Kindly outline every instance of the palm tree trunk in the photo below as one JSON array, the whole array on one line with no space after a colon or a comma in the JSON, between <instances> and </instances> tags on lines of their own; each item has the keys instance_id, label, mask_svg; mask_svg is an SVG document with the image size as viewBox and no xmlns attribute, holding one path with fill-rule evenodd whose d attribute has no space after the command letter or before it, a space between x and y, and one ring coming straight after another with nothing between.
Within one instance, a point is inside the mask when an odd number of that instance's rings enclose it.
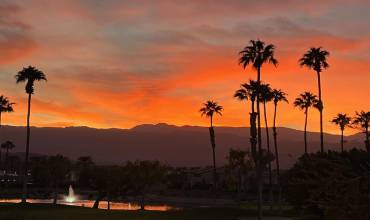
<instances>
[{"instance_id":1,"label":"palm tree trunk","mask_svg":"<svg viewBox=\"0 0 370 220\"><path fill-rule=\"evenodd\" d=\"M215 150L216 146L215 141L215 135L213 125L213 118L211 115L210 120L210 127L209 129L211 142L213 161L213 185L215 189L217 186L217 180L216 165L216 161Z\"/></svg>"},{"instance_id":2,"label":"palm tree trunk","mask_svg":"<svg viewBox=\"0 0 370 220\"><path fill-rule=\"evenodd\" d=\"M209 129L211 141L212 150L213 158L213 180L214 188L216 188L217 182L216 164L215 147L216 147L215 144L215 136L213 127L211 126Z\"/></svg>"},{"instance_id":3,"label":"palm tree trunk","mask_svg":"<svg viewBox=\"0 0 370 220\"><path fill-rule=\"evenodd\" d=\"M0 171L2 168L2 158L1 155L2 157L1 152L1 148L0 150ZM1 116L1 110L0 112L0 132L1 133L2 129L1 118L2 114ZM2 143L2 139L1 134L0 134L0 142Z\"/></svg>"},{"instance_id":4,"label":"palm tree trunk","mask_svg":"<svg viewBox=\"0 0 370 220\"><path fill-rule=\"evenodd\" d=\"M365 143L367 152L370 152L370 147L369 134L368 127L367 125L365 129L366 137Z\"/></svg>"},{"instance_id":5,"label":"palm tree trunk","mask_svg":"<svg viewBox=\"0 0 370 220\"><path fill-rule=\"evenodd\" d=\"M257 176L258 188L258 220L262 220L263 212L262 214L263 198L263 182L262 177L263 179L263 173L261 161L262 153L262 148L261 127L260 106L259 98L260 94L259 87L257 93L257 98L256 102L257 106L257 124L258 130L257 128L257 133L258 139L257 137L258 149L258 158L257 168L258 172ZM257 72L257 82L259 86L261 82L260 77L261 67L258 67Z\"/></svg>"},{"instance_id":6,"label":"palm tree trunk","mask_svg":"<svg viewBox=\"0 0 370 220\"><path fill-rule=\"evenodd\" d=\"M5 171L5 176L4 174L5 180L5 186L7 189L8 185L8 156L9 148L6 148L5 161L4 167Z\"/></svg>"},{"instance_id":7,"label":"palm tree trunk","mask_svg":"<svg viewBox=\"0 0 370 220\"><path fill-rule=\"evenodd\" d=\"M318 83L319 99L320 105L319 109L320 115L320 148L322 154L324 151L324 145L323 128L323 105L321 93L321 84L320 73L321 72L317 71Z\"/></svg>"},{"instance_id":8,"label":"palm tree trunk","mask_svg":"<svg viewBox=\"0 0 370 220\"><path fill-rule=\"evenodd\" d=\"M282 189L280 183L280 171L279 156L277 140L277 135L276 122L277 104L276 102L274 105L274 110L273 127L273 135L275 152L276 168L276 180L278 187L279 192L278 193L278 203L279 209L281 208L280 203L281 205L282 193Z\"/></svg>"},{"instance_id":9,"label":"palm tree trunk","mask_svg":"<svg viewBox=\"0 0 370 220\"><path fill-rule=\"evenodd\" d=\"M255 104L253 99L251 102L250 125L250 134L251 150L253 159L255 163L256 165L258 161L257 160L257 136L256 119L256 114L254 106Z\"/></svg>"},{"instance_id":10,"label":"palm tree trunk","mask_svg":"<svg viewBox=\"0 0 370 220\"><path fill-rule=\"evenodd\" d=\"M57 204L58 190L58 184L56 180L55 184L54 193L53 204L56 205Z\"/></svg>"},{"instance_id":11,"label":"palm tree trunk","mask_svg":"<svg viewBox=\"0 0 370 220\"><path fill-rule=\"evenodd\" d=\"M108 191L107 196L107 210L110 210L110 194Z\"/></svg>"},{"instance_id":12,"label":"palm tree trunk","mask_svg":"<svg viewBox=\"0 0 370 220\"><path fill-rule=\"evenodd\" d=\"M267 151L269 155L271 153L270 146L269 130L267 118L266 103L266 101L263 102L264 114L265 125L266 137ZM268 165L269 179L269 193L270 199L271 205L273 200L272 182L272 172L271 161L268 161Z\"/></svg>"},{"instance_id":13,"label":"palm tree trunk","mask_svg":"<svg viewBox=\"0 0 370 220\"><path fill-rule=\"evenodd\" d=\"M98 209L99 207L100 202L103 197L104 197L104 193L103 193L100 191L99 191L96 199L94 203L92 208L94 209Z\"/></svg>"},{"instance_id":14,"label":"palm tree trunk","mask_svg":"<svg viewBox=\"0 0 370 220\"><path fill-rule=\"evenodd\" d=\"M22 203L26 203L27 201L27 191L28 173L28 169L29 151L30 131L30 119L31 101L31 93L29 93L28 100L28 104L27 123L27 131L26 150L25 159L24 163L23 184Z\"/></svg>"},{"instance_id":15,"label":"palm tree trunk","mask_svg":"<svg viewBox=\"0 0 370 220\"><path fill-rule=\"evenodd\" d=\"M341 151L344 152L344 131L345 130L341 129Z\"/></svg>"},{"instance_id":16,"label":"palm tree trunk","mask_svg":"<svg viewBox=\"0 0 370 220\"><path fill-rule=\"evenodd\" d=\"M306 108L305 113L305 118L304 133L304 147L305 145L304 151L306 155L308 153L307 144L307 126L308 112L308 108Z\"/></svg>"},{"instance_id":17,"label":"palm tree trunk","mask_svg":"<svg viewBox=\"0 0 370 220\"><path fill-rule=\"evenodd\" d=\"M6 148L5 163L5 172L7 175L8 171L8 160L9 148Z\"/></svg>"},{"instance_id":18,"label":"palm tree trunk","mask_svg":"<svg viewBox=\"0 0 370 220\"><path fill-rule=\"evenodd\" d=\"M279 182L280 172L279 155L278 151L277 136L276 121L277 105L276 103L275 106L274 110L273 127L273 134L274 142L275 154L276 166L277 178L277 182Z\"/></svg>"}]
</instances>

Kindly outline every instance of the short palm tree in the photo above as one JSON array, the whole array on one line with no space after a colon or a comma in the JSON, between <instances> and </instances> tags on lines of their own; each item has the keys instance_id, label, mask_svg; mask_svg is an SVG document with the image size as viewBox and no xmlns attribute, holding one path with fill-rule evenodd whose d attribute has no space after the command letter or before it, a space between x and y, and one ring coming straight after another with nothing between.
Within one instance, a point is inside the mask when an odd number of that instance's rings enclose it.
<instances>
[{"instance_id":1,"label":"short palm tree","mask_svg":"<svg viewBox=\"0 0 370 220\"><path fill-rule=\"evenodd\" d=\"M1 149L4 149L6 151L5 160L5 173L8 173L8 165L9 151L11 151L14 147L15 149L15 144L13 142L9 141L5 141L5 142L1 144Z\"/></svg>"},{"instance_id":2,"label":"short palm tree","mask_svg":"<svg viewBox=\"0 0 370 220\"><path fill-rule=\"evenodd\" d=\"M323 127L323 105L321 91L321 82L320 75L323 69L329 68L329 64L327 62L327 57L329 56L329 52L325 50L324 50L320 47L317 48L310 48L303 56L299 61L299 62L301 66L305 66L316 71L318 80L318 90L319 100L318 109L320 113L320 144L321 152L324 152L324 146Z\"/></svg>"},{"instance_id":3,"label":"short palm tree","mask_svg":"<svg viewBox=\"0 0 370 220\"><path fill-rule=\"evenodd\" d=\"M370 111L366 112L364 111L360 111L362 112L356 112L356 116L353 119L352 124L358 127L364 131L365 135L365 146L367 151L370 152L370 148L369 133L370 115Z\"/></svg>"},{"instance_id":4,"label":"short palm tree","mask_svg":"<svg viewBox=\"0 0 370 220\"><path fill-rule=\"evenodd\" d=\"M319 107L319 105L320 101L316 98L318 97L310 92L304 92L297 97L294 102L294 106L300 108L298 109L304 110L305 117L304 134L304 150L306 155L308 153L307 146L307 127L308 111L310 107L320 108Z\"/></svg>"},{"instance_id":5,"label":"short palm tree","mask_svg":"<svg viewBox=\"0 0 370 220\"><path fill-rule=\"evenodd\" d=\"M209 129L213 156L213 173L214 187L216 187L217 183L216 163L215 149L216 147L215 139L215 135L213 125L213 117L215 113L221 115L222 115L222 113L223 107L217 104L219 103L212 101L208 101L204 103L202 108L199 111L201 112L201 116L205 116L210 118L210 125Z\"/></svg>"},{"instance_id":6,"label":"short palm tree","mask_svg":"<svg viewBox=\"0 0 370 220\"><path fill-rule=\"evenodd\" d=\"M8 98L2 95L0 97L0 129L1 131L2 123L2 113L13 112L13 106L15 103L10 102ZM1 165L2 163L1 158L2 160L1 153L1 148L0 151L0 168L1 170ZM1 141L1 136L0 139Z\"/></svg>"},{"instance_id":7,"label":"short palm tree","mask_svg":"<svg viewBox=\"0 0 370 220\"><path fill-rule=\"evenodd\" d=\"M28 168L29 152L30 130L30 124L31 102L31 97L33 93L34 95L34 83L37 81L45 81L47 80L45 74L41 71L35 68L35 67L30 66L25 68L24 68L16 74L15 79L16 77L16 83L21 83L25 82L26 83L25 90L28 95L28 102L27 123L27 130L26 149L23 176L23 184L22 203L25 203L27 199L27 190Z\"/></svg>"},{"instance_id":8,"label":"short palm tree","mask_svg":"<svg viewBox=\"0 0 370 220\"><path fill-rule=\"evenodd\" d=\"M286 99L287 94L281 90L273 89L272 92L272 100L274 104L274 108L273 127L273 136L274 140L275 156L276 163L277 177L278 182L279 182L280 174L279 154L278 152L277 135L276 120L277 112L277 107L279 102L288 102L287 97Z\"/></svg>"},{"instance_id":9,"label":"short palm tree","mask_svg":"<svg viewBox=\"0 0 370 220\"><path fill-rule=\"evenodd\" d=\"M2 122L1 118L2 120L2 113L11 112L13 112L14 111L13 106L15 103L10 102L8 98L2 95L0 97L0 129L2 124L1 122Z\"/></svg>"},{"instance_id":10,"label":"short palm tree","mask_svg":"<svg viewBox=\"0 0 370 220\"><path fill-rule=\"evenodd\" d=\"M351 118L345 114L339 113L337 116L332 119L331 122L339 126L339 127L341 131L341 150L343 153L344 149L344 129L350 124L351 120Z\"/></svg>"},{"instance_id":11,"label":"short palm tree","mask_svg":"<svg viewBox=\"0 0 370 220\"><path fill-rule=\"evenodd\" d=\"M256 158L257 160L257 137L256 118L257 114L255 111L255 103L257 95L257 91L259 87L259 85L256 81L250 80L249 83L245 83L241 85L241 88L234 93L234 98L236 98L241 101L246 101L250 100L251 102L250 124L250 136L251 148L252 156L255 161L253 162L257 163Z\"/></svg>"},{"instance_id":12,"label":"short palm tree","mask_svg":"<svg viewBox=\"0 0 370 220\"><path fill-rule=\"evenodd\" d=\"M261 69L264 63L270 63L276 66L278 62L274 56L275 46L271 44L266 45L263 41L257 40L251 40L249 45L244 48L240 53L239 63L245 68L250 65L257 71L257 83L260 84L261 82ZM261 167L257 178L258 180L258 220L262 220L262 204L263 200L262 191L262 168L258 162L256 167ZM258 146L258 153L260 154L262 151L261 127L259 99L256 100L257 110L257 123L258 131L257 129L258 136L257 140Z\"/></svg>"}]
</instances>

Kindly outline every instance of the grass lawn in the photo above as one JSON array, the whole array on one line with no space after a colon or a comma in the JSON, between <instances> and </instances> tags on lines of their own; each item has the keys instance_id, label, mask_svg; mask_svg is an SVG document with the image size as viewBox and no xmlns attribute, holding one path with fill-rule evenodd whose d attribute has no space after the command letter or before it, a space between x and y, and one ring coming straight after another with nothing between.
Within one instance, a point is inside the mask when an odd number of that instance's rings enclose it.
<instances>
[{"instance_id":1,"label":"grass lawn","mask_svg":"<svg viewBox=\"0 0 370 220\"><path fill-rule=\"evenodd\" d=\"M162 212L154 211L118 211L96 210L89 208L65 206L61 205L55 206L47 204L28 204L24 205L18 204L0 204L0 220L123 220L121 219L130 220L235 220L241 217L253 216L253 213L249 210L241 208L205 208L187 209L183 210Z\"/></svg>"}]
</instances>

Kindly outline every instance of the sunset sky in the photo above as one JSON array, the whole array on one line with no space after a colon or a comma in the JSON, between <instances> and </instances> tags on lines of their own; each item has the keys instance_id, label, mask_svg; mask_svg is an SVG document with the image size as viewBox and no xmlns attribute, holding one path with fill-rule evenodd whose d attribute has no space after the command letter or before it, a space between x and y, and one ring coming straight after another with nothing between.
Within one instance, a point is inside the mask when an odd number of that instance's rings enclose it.
<instances>
[{"instance_id":1,"label":"sunset sky","mask_svg":"<svg viewBox=\"0 0 370 220\"><path fill-rule=\"evenodd\" d=\"M208 125L208 120L200 117L199 110L203 101L210 99L218 102L225 108L223 116L215 119L216 126L249 126L248 120L249 104L235 100L233 94L240 84L256 77L255 71L249 68L244 70L238 64L238 52L252 39L260 39L276 46L276 57L279 61L278 67L264 66L262 70L262 80L269 83L275 88L281 88L289 94L290 104L279 105L278 125L302 129L305 115L291 104L297 95L305 90L317 93L317 78L313 71L299 66L297 61L310 46L322 46L331 53L329 60L330 68L322 73L325 131L338 134L338 128L328 122L339 111L353 115L356 110L370 110L370 2L366 0L323 0L319 1L291 0L280 1L274 0L217 0L213 1L199 0L178 1L174 0L147 1L101 0L66 0L62 1L0 0L0 92L16 103L15 113L3 115L3 124L25 125L27 97L23 85L16 85L14 75L25 66L33 65L46 73L49 82L37 83L32 102L31 124L35 126L88 126L102 128L129 128L138 124L163 122L178 125ZM318 111L311 110L309 117L308 130L319 130Z\"/></svg>"}]
</instances>

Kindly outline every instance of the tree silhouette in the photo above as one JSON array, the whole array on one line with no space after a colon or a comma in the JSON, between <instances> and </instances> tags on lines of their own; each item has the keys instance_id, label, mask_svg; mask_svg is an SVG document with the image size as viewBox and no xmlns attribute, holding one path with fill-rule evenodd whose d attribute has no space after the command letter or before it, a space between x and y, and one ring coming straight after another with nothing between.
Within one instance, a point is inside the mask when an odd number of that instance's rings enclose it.
<instances>
[{"instance_id":1,"label":"tree silhouette","mask_svg":"<svg viewBox=\"0 0 370 220\"><path fill-rule=\"evenodd\" d=\"M259 92L260 102L264 103L263 104L263 108L265 125L266 139L267 153L270 154L271 154L270 143L270 139L268 122L267 117L267 110L266 106L267 102L268 102L272 101L273 97L272 90L269 84L261 84L260 93ZM273 161L269 161L268 164L269 184L270 198L270 202L274 201L273 200L272 183L272 171L271 162Z\"/></svg>"},{"instance_id":2,"label":"tree silhouette","mask_svg":"<svg viewBox=\"0 0 370 220\"><path fill-rule=\"evenodd\" d=\"M14 147L15 149L15 144L13 142L9 141L5 141L5 142L1 144L1 149L5 149L6 152L5 157L5 172L7 175L8 171L8 165L9 159L8 161L9 155L9 151L11 151Z\"/></svg>"},{"instance_id":3,"label":"tree silhouette","mask_svg":"<svg viewBox=\"0 0 370 220\"><path fill-rule=\"evenodd\" d=\"M228 158L227 156L228 163L226 167L230 171L231 175L231 176L234 180L236 186L236 190L239 196L243 189L243 183L246 175L249 169L251 169L254 165L254 163L249 152L237 149L232 149L232 147L229 151Z\"/></svg>"},{"instance_id":4,"label":"tree silhouette","mask_svg":"<svg viewBox=\"0 0 370 220\"><path fill-rule=\"evenodd\" d=\"M370 148L369 133L370 114L370 111L366 112L364 111L360 111L362 112L356 112L356 116L354 118L352 122L352 124L362 129L365 134L366 139L365 140L365 146L367 151L370 152Z\"/></svg>"},{"instance_id":5,"label":"tree silhouette","mask_svg":"<svg viewBox=\"0 0 370 220\"><path fill-rule=\"evenodd\" d=\"M25 159L24 163L23 184L22 203L25 203L27 199L27 191L28 169L29 152L30 130L30 121L31 101L31 97L33 93L34 95L34 83L37 81L45 81L47 80L45 74L41 71L35 68L35 67L30 66L25 68L24 68L16 74L15 79L16 77L16 83L21 83L25 82L26 83L25 90L28 95L28 102L27 123L27 129L26 150Z\"/></svg>"},{"instance_id":6,"label":"tree silhouette","mask_svg":"<svg viewBox=\"0 0 370 220\"><path fill-rule=\"evenodd\" d=\"M279 154L278 150L277 137L276 119L277 113L277 107L279 102L288 102L287 97L286 99L287 94L281 90L273 89L272 92L272 100L274 104L274 108L273 127L273 134L274 142L275 156L276 164L277 176L277 180L279 183L280 173Z\"/></svg>"},{"instance_id":7,"label":"tree silhouette","mask_svg":"<svg viewBox=\"0 0 370 220\"><path fill-rule=\"evenodd\" d=\"M213 117L215 113L221 115L222 115L222 113L223 107L217 104L219 103L212 101L208 101L204 103L202 108L199 111L201 112L201 116L205 116L210 118L210 126L209 128L211 143L213 155L213 175L214 187L216 187L217 183L216 163L215 150L216 146L215 139L215 135L213 125Z\"/></svg>"},{"instance_id":8,"label":"tree silhouette","mask_svg":"<svg viewBox=\"0 0 370 220\"><path fill-rule=\"evenodd\" d=\"M2 113L11 112L13 112L13 105L16 103L11 103L8 98L2 95L0 97L0 129L1 131L2 123ZM0 170L1 168L2 162L1 149L0 150ZM0 142L1 140L1 135L0 137Z\"/></svg>"},{"instance_id":9,"label":"tree silhouette","mask_svg":"<svg viewBox=\"0 0 370 220\"><path fill-rule=\"evenodd\" d=\"M13 112L14 111L13 106L15 103L10 102L8 98L2 95L0 97L0 129L2 124L1 122L2 122L1 118L2 120L2 113L11 112Z\"/></svg>"},{"instance_id":10,"label":"tree silhouette","mask_svg":"<svg viewBox=\"0 0 370 220\"><path fill-rule=\"evenodd\" d=\"M65 179L65 178L70 171L71 169L71 163L69 159L61 155L54 155L56 156L52 156L48 157L48 168L52 179L48 180L52 183L54 189L53 204L56 205L57 203L58 196L59 190L59 186Z\"/></svg>"},{"instance_id":11,"label":"tree silhouette","mask_svg":"<svg viewBox=\"0 0 370 220\"><path fill-rule=\"evenodd\" d=\"M321 91L321 84L320 75L323 69L329 68L329 64L327 62L327 57L329 56L329 52L325 50L324 50L320 47L316 48L310 48L303 56L299 61L300 66L305 66L316 71L318 80L318 92L319 98L318 109L320 113L320 144L321 152L324 152L324 147L323 128L323 105Z\"/></svg>"},{"instance_id":12,"label":"tree silhouette","mask_svg":"<svg viewBox=\"0 0 370 220\"><path fill-rule=\"evenodd\" d=\"M260 84L261 82L261 69L264 63L270 63L276 66L278 62L274 57L274 53L275 47L271 44L266 45L263 41L257 40L251 40L249 45L244 48L240 53L239 63L245 68L250 65L257 71L257 83ZM263 201L262 195L262 172L258 175L258 216L258 220L262 220L262 199ZM257 129L258 136L257 140L258 146L258 153L262 153L261 129L260 110L259 99L257 99L257 123L258 131ZM257 167L260 166L258 162ZM262 171L262 169L258 169Z\"/></svg>"},{"instance_id":13,"label":"tree silhouette","mask_svg":"<svg viewBox=\"0 0 370 220\"><path fill-rule=\"evenodd\" d=\"M304 92L297 97L294 102L294 106L299 108L299 109L304 111L305 116L304 135L304 144L305 148L304 149L306 155L308 153L307 146L307 127L308 111L310 107L320 108L319 107L319 105L320 101L316 98L318 97L310 92Z\"/></svg>"},{"instance_id":14,"label":"tree silhouette","mask_svg":"<svg viewBox=\"0 0 370 220\"><path fill-rule=\"evenodd\" d=\"M251 150L254 161L257 165L257 137L256 118L257 114L255 111L255 103L257 95L257 91L259 87L259 85L256 81L250 80L248 85L248 83L246 83L242 84L240 89L235 92L234 97L241 101L245 101L250 100L251 102L250 124L250 134Z\"/></svg>"},{"instance_id":15,"label":"tree silhouette","mask_svg":"<svg viewBox=\"0 0 370 220\"><path fill-rule=\"evenodd\" d=\"M337 116L332 119L331 122L339 126L339 127L341 131L341 150L343 153L344 149L344 131L345 127L346 127L350 124L351 120L351 118L345 114L339 113L338 112Z\"/></svg>"}]
</instances>

